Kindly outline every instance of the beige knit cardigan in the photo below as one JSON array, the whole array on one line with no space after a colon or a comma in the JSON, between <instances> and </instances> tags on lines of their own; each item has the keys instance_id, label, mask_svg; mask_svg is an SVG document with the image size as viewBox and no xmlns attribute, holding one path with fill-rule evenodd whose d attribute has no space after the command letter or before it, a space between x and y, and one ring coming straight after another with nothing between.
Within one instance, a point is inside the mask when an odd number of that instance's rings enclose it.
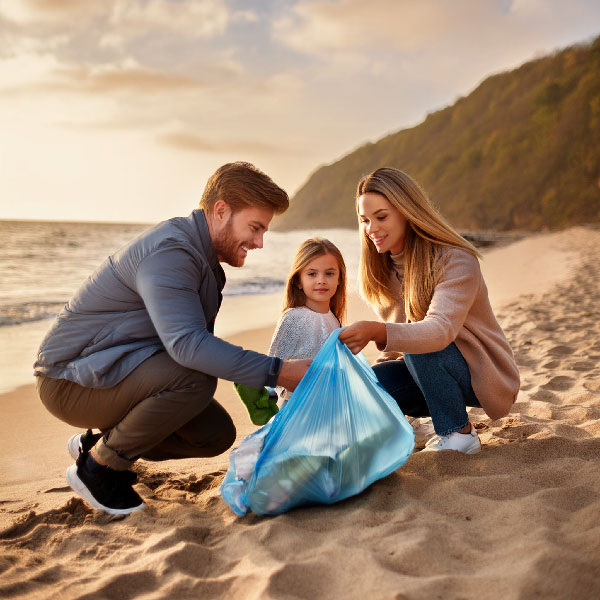
<instances>
[{"instance_id":1,"label":"beige knit cardigan","mask_svg":"<svg viewBox=\"0 0 600 600\"><path fill-rule=\"evenodd\" d=\"M404 306L403 289L403 254L392 256L395 273L390 282L393 294L398 300L394 305L375 308L380 317L386 322L387 343L377 362L399 358L404 353L427 353L442 350L453 341L465 359L470 371L473 390L486 414L494 420L507 415L514 402L520 386L520 376L511 348L492 311L478 259L467 251L451 247L444 252L445 265L442 276L436 287L425 318L417 322L407 322Z\"/></svg>"}]
</instances>

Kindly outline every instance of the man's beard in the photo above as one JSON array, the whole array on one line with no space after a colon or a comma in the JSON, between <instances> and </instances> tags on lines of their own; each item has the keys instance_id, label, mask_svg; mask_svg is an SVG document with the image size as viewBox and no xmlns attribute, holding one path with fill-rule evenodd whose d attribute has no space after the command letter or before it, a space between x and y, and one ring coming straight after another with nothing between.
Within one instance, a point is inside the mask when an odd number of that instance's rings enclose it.
<instances>
[{"instance_id":1,"label":"man's beard","mask_svg":"<svg viewBox=\"0 0 600 600\"><path fill-rule=\"evenodd\" d=\"M242 267L245 261L245 257L239 255L240 246L244 244L238 240L235 240L233 236L233 215L218 236L213 242L213 245L220 262L224 262L234 267Z\"/></svg>"}]
</instances>

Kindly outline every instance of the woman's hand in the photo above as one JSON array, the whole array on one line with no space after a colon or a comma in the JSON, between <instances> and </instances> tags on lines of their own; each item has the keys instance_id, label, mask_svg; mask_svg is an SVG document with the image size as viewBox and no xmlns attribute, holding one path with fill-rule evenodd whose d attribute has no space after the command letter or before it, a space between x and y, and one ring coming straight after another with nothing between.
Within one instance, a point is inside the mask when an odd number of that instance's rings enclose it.
<instances>
[{"instance_id":1,"label":"woman's hand","mask_svg":"<svg viewBox=\"0 0 600 600\"><path fill-rule=\"evenodd\" d=\"M357 354L371 341L375 341L380 350L385 348L387 341L387 334L385 324L380 322L370 321L358 321L344 328L338 337L342 343L346 344L353 354Z\"/></svg>"}]
</instances>

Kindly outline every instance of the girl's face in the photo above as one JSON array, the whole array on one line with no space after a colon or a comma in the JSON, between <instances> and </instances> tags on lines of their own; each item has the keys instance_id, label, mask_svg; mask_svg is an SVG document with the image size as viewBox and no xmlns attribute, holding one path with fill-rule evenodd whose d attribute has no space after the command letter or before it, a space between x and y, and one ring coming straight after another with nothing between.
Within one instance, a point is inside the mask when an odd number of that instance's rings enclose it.
<instances>
[{"instance_id":1,"label":"girl's face","mask_svg":"<svg viewBox=\"0 0 600 600\"><path fill-rule=\"evenodd\" d=\"M330 307L330 301L337 289L339 282L339 267L336 258L330 254L324 254L310 261L299 273L299 285L306 297L306 301L305 305L316 312L327 313Z\"/></svg>"},{"instance_id":2,"label":"girl's face","mask_svg":"<svg viewBox=\"0 0 600 600\"><path fill-rule=\"evenodd\" d=\"M403 249L404 241L408 220L381 194L369 192L360 196L358 202L358 209L362 232L373 242L378 253L390 252L392 254L399 254Z\"/></svg>"}]
</instances>

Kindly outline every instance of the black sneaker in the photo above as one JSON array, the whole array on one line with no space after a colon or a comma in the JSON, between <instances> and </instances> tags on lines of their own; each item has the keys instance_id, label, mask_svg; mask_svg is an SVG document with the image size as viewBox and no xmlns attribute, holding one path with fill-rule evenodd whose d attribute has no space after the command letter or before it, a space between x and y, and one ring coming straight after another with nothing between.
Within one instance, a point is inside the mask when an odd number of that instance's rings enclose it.
<instances>
[{"instance_id":1,"label":"black sneaker","mask_svg":"<svg viewBox=\"0 0 600 600\"><path fill-rule=\"evenodd\" d=\"M81 452L75 464L69 467L66 472L66 479L70 487L92 507L110 514L128 514L134 511L145 509L146 505L132 487L136 477L135 473L128 471L117 471L103 465L92 473L86 464L88 452Z\"/></svg>"},{"instance_id":2,"label":"black sneaker","mask_svg":"<svg viewBox=\"0 0 600 600\"><path fill-rule=\"evenodd\" d=\"M69 453L74 460L77 460L81 452L89 452L95 445L102 436L102 433L94 434L90 428L84 434L76 434L71 437L68 442L68 449Z\"/></svg>"}]
</instances>

